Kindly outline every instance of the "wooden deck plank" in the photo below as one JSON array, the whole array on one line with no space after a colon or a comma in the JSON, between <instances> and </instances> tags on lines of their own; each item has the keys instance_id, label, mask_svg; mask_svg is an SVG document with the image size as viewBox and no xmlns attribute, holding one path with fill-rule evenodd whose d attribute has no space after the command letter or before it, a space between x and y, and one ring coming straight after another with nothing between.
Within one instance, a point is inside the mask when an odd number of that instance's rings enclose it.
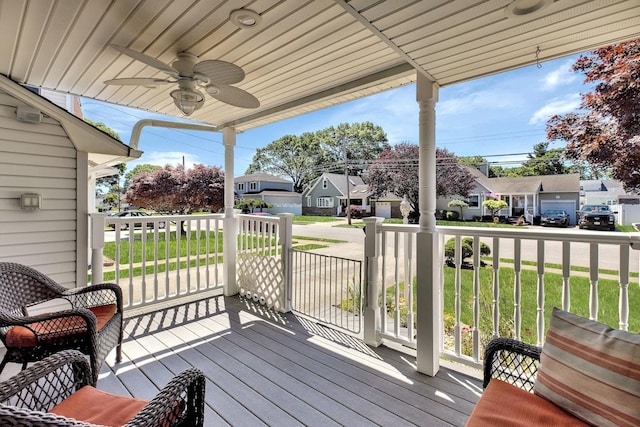
<instances>
[{"instance_id":1,"label":"wooden deck plank","mask_svg":"<svg viewBox=\"0 0 640 427\"><path fill-rule=\"evenodd\" d=\"M314 381L311 377L316 374L304 369L298 369L286 358L262 346L257 345L245 337L234 333L225 337L228 343L224 345L224 351L229 352L229 356L242 360L246 367L254 372L252 375L261 375L275 383L286 393L291 395L281 404L288 411L292 411L291 405L299 401L307 403L300 408L306 412L301 420L308 425L330 425L334 423L342 424L346 420L352 420L350 425L359 425L361 416L348 408L348 402L344 405L336 405L335 395L330 397L315 388L323 378L316 378L312 387L308 384ZM197 325L215 329L217 325L212 325L213 320L205 319ZM368 421L362 425L371 425ZM326 418L331 417L333 421ZM335 392L335 388L330 389Z\"/></svg>"},{"instance_id":2,"label":"wooden deck plank","mask_svg":"<svg viewBox=\"0 0 640 427\"><path fill-rule=\"evenodd\" d=\"M394 411L395 398L391 395L382 392L378 389L375 379L373 384L358 378L358 372L354 373L347 370L338 370L335 366L341 364L340 357L327 361L319 357L308 357L306 353L319 353L315 348L307 348L298 341L296 336L269 329L269 325L263 325L260 320L252 320L244 326L243 337L254 342L262 342L263 347L270 350L276 357L271 360L275 368L288 372L305 382L310 388L314 388L359 413L358 419L362 419L364 423L378 422L382 425L409 425L405 411L414 412L409 414L409 418L424 417L425 421L437 421L424 412L416 413L410 407L403 405L403 412ZM264 337L271 338L264 343Z\"/></svg>"},{"instance_id":3,"label":"wooden deck plank","mask_svg":"<svg viewBox=\"0 0 640 427\"><path fill-rule=\"evenodd\" d=\"M445 420L454 424L463 424L467 417L465 414L457 414L447 407L441 407L442 403L450 404L445 398L442 402L429 403L425 399L426 395L420 395L408 389L407 381L394 384L388 380L390 374L397 374L380 369L367 370L365 361L377 361L360 353L355 355L360 361L356 364L351 364L352 359L343 357L350 349L344 349L343 354L325 352L323 347L309 346L316 337L304 337L302 341L296 336L284 333L276 328L271 328L267 322L252 322L252 332L255 340L262 341L267 337L272 339L264 345L276 352L286 353L290 363L302 366L313 366L314 373L332 382L330 388L337 386L347 390L357 383L358 397L367 401L372 407L361 407L360 414L371 414L372 420L382 420L384 426L388 422L401 423L408 420L422 419L426 422L437 422ZM282 347L288 348L286 352L282 351ZM398 420L396 415L406 419ZM351 406L358 403L351 401ZM425 388L421 386L415 388L420 389ZM428 413L423 409L428 407ZM471 404L468 409L473 409Z\"/></svg>"},{"instance_id":4,"label":"wooden deck plank","mask_svg":"<svg viewBox=\"0 0 640 427\"><path fill-rule=\"evenodd\" d=\"M274 313L236 297L218 297L151 313L126 320L123 363L116 365L111 354L101 372L99 387L108 391L129 393L146 399L173 376L191 365L201 369L207 377L205 425L257 426L334 425L366 426L373 425L431 425L438 426L463 425L478 398L482 382L457 371L445 368L434 378L415 372L415 357L384 347L373 349L354 338L307 323L294 315Z\"/></svg>"}]
</instances>

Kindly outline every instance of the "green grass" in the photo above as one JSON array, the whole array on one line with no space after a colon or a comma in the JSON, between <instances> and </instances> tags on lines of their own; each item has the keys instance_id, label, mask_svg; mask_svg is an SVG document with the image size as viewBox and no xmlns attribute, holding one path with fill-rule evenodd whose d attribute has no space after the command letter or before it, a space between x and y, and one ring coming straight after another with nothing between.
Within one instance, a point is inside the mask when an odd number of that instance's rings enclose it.
<instances>
[{"instance_id":1,"label":"green grass","mask_svg":"<svg viewBox=\"0 0 640 427\"><path fill-rule=\"evenodd\" d=\"M346 243L349 241L335 239L323 238L308 236L295 235L291 237L294 239L309 241L316 241L330 243Z\"/></svg>"},{"instance_id":2,"label":"green grass","mask_svg":"<svg viewBox=\"0 0 640 427\"><path fill-rule=\"evenodd\" d=\"M619 271L615 270L607 269L598 269L598 274L611 275L619 275ZM589 272L591 268L584 266L570 266L570 271L583 272ZM562 270L562 264L551 263L545 263L545 269L555 269ZM522 265L537 266L537 262L533 261L521 260ZM503 263L513 264L514 260L507 258L500 258L500 262ZM490 256L484 256L480 258L485 261L491 261L494 259ZM639 276L638 272L629 272L630 277L637 277Z\"/></svg>"},{"instance_id":3,"label":"green grass","mask_svg":"<svg viewBox=\"0 0 640 427\"><path fill-rule=\"evenodd\" d=\"M302 245L292 246L293 249L300 251L308 251L312 250L321 249L329 247L328 245L324 245L311 243L310 244L306 244Z\"/></svg>"},{"instance_id":4,"label":"green grass","mask_svg":"<svg viewBox=\"0 0 640 427\"><path fill-rule=\"evenodd\" d=\"M329 216L311 216L295 215L293 218L293 224L304 225L312 224L318 222L333 222L340 221L342 218L338 218Z\"/></svg>"},{"instance_id":5,"label":"green grass","mask_svg":"<svg viewBox=\"0 0 640 427\"><path fill-rule=\"evenodd\" d=\"M537 275L535 271L523 270L521 274L521 314L522 318L521 339L526 342L535 344L537 340L536 329L537 307ZM499 284L500 288L499 303L501 325L500 330L502 336L510 336L514 322L514 269L502 266L499 270ZM598 320L614 328L618 328L619 285L617 281L601 279L598 283L598 291L599 301ZM490 338L492 331L493 270L489 268L480 268L480 328L484 343ZM544 302L545 334L549 324L552 307L562 307L562 275L547 272L544 276L545 289ZM588 277L574 277L570 279L571 312L584 317L589 317L589 303L590 285ZM461 270L460 311L460 321L466 325L473 326L473 270ZM455 268L444 268L444 308L445 324L452 326L455 318ZM629 307L640 307L640 289L635 282L629 285ZM640 332L640 311L629 309L629 331ZM395 288L391 287L386 290L388 302L393 301ZM404 285L400 284L400 293L404 292ZM414 284L414 311L416 287Z\"/></svg>"},{"instance_id":6,"label":"green grass","mask_svg":"<svg viewBox=\"0 0 640 427\"><path fill-rule=\"evenodd\" d=\"M176 231L171 231L169 242L166 241L164 231L159 233L157 256L154 250L154 231L148 231L146 245L143 245L142 238L142 234L135 234L131 250L133 251L132 263L142 263L144 251L144 259L149 262L156 260L154 259L162 260L166 259L167 243L169 248L169 259L176 258L179 252L179 257L186 257L187 253L193 256L198 254L203 255L207 255L207 246L206 231L201 231L200 239L196 240L198 231L191 231L191 238L188 242L185 236L176 241ZM222 254L223 250L223 235L220 231L216 237L216 233L210 233L209 238L209 252L214 252L217 247L217 252ZM128 239L119 241L120 251L120 255L119 260L120 264L128 264L130 261L129 257L130 243ZM103 252L105 256L115 260L116 254L116 242L106 242ZM265 243L262 238L254 235L251 245L253 247L262 247ZM274 246L277 240L273 239L269 242L265 242L269 246ZM248 242L243 242L245 247Z\"/></svg>"}]
</instances>

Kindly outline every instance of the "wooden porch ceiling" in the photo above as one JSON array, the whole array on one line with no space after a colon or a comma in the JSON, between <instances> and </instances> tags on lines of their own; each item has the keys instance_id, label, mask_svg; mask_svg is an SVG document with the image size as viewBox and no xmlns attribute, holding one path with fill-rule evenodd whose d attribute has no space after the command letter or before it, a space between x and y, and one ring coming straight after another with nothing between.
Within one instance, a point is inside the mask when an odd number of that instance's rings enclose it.
<instances>
[{"instance_id":1,"label":"wooden porch ceiling","mask_svg":"<svg viewBox=\"0 0 640 427\"><path fill-rule=\"evenodd\" d=\"M373 349L353 338L299 319L291 315L278 315L236 297L218 297L132 318L125 321L124 357L121 364L113 365L113 357L108 358L109 366L104 364L97 387L116 393L150 399L174 375L190 366L200 368L207 376L205 426L258 426L263 425L286 426L307 425L311 426L430 425L438 426L463 425L474 406L482 387L480 380L444 367L433 379L415 371L415 358L384 347Z\"/></svg>"},{"instance_id":2,"label":"wooden porch ceiling","mask_svg":"<svg viewBox=\"0 0 640 427\"><path fill-rule=\"evenodd\" d=\"M15 81L160 113L180 116L169 95L173 85L154 88L104 86L104 80L125 77L167 77L163 73L121 54L108 45L119 44L144 53L169 64L179 51L188 51L204 59L221 59L235 63L245 70L246 78L237 86L254 94L262 103L256 111L232 107L207 97L203 107L192 115L192 119L221 126L232 125L244 130L413 82L418 71L443 86L583 51L615 42L640 36L640 0L517 0L515 17L504 12L512 4L511 0L467 0L391 1L369 0L236 0L232 1L212 0L0 0L0 72ZM229 21L230 11L239 8L252 9L261 15L263 22L256 30L240 30ZM520 12L545 4L544 8L527 16Z\"/></svg>"}]
</instances>

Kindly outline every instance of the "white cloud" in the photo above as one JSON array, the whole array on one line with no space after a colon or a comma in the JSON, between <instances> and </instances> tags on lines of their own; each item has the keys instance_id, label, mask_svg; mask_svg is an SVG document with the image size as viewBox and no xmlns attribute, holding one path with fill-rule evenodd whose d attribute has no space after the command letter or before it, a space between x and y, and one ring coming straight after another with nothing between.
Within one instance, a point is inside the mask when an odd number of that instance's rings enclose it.
<instances>
[{"instance_id":1,"label":"white cloud","mask_svg":"<svg viewBox=\"0 0 640 427\"><path fill-rule=\"evenodd\" d=\"M466 113L485 114L495 111L505 110L507 109L511 110L519 105L520 95L511 90L500 87L497 87L490 90L480 90L471 92L439 102L437 106L438 116L452 115L459 116Z\"/></svg>"},{"instance_id":2,"label":"white cloud","mask_svg":"<svg viewBox=\"0 0 640 427\"><path fill-rule=\"evenodd\" d=\"M557 114L565 114L576 110L579 108L581 97L579 93L575 93L564 96L566 97L560 99L553 99L535 112L529 120L529 124L533 125L546 122L550 116Z\"/></svg>"},{"instance_id":3,"label":"white cloud","mask_svg":"<svg viewBox=\"0 0 640 427\"><path fill-rule=\"evenodd\" d=\"M570 69L574 61L572 60L570 61L566 61L560 64L557 68L546 74L542 80L542 84L541 88L546 91L555 90L557 87L567 85L573 82L577 79L577 74Z\"/></svg>"}]
</instances>

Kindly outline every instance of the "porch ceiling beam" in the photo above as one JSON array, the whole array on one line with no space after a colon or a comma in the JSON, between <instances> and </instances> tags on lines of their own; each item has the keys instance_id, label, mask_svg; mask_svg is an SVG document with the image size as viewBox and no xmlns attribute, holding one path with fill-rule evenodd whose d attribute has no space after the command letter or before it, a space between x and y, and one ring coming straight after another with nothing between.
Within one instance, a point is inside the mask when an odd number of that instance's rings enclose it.
<instances>
[{"instance_id":1,"label":"porch ceiling beam","mask_svg":"<svg viewBox=\"0 0 640 427\"><path fill-rule=\"evenodd\" d=\"M369 30L373 34L386 44L417 71L429 80L436 83L436 79L429 73L417 62L384 34L349 4L344 0L334 0L340 6L355 19Z\"/></svg>"},{"instance_id":2,"label":"porch ceiling beam","mask_svg":"<svg viewBox=\"0 0 640 427\"><path fill-rule=\"evenodd\" d=\"M403 63L378 72L370 74L343 84L288 102L282 104L275 107L216 126L220 129L228 127L240 127L245 124L269 117L286 111L293 110L302 106L313 103L320 100L332 98L337 95L350 93L368 87L378 84L383 81L413 75L415 71L414 67L408 63Z\"/></svg>"}]
</instances>

